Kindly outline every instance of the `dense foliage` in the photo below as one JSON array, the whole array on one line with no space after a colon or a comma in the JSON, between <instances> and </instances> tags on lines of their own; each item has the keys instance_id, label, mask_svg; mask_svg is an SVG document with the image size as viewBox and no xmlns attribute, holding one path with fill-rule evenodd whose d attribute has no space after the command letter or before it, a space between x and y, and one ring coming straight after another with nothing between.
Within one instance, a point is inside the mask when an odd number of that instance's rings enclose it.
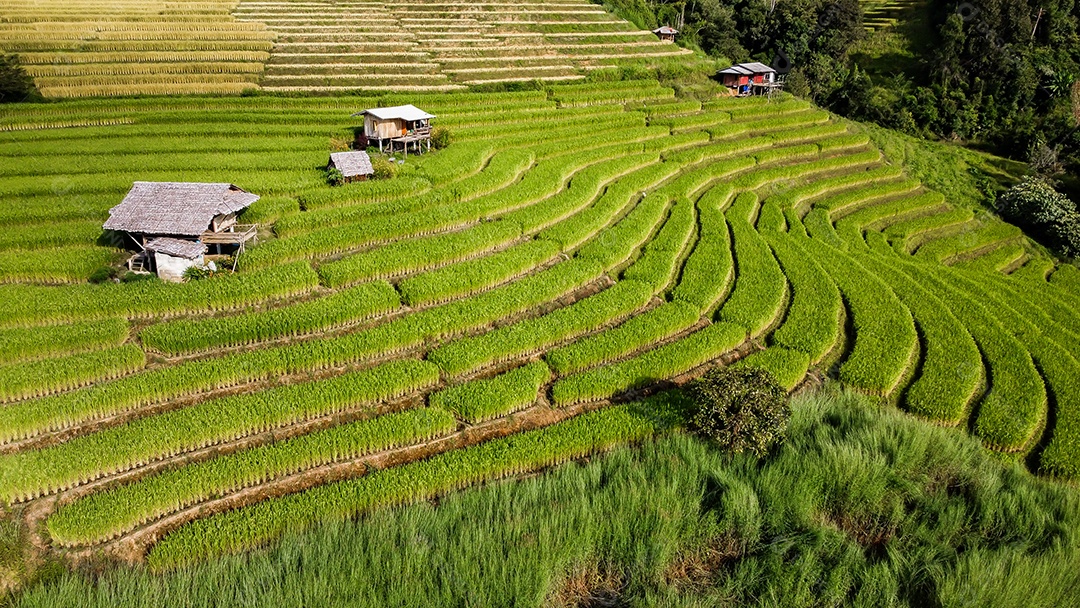
<instances>
[{"instance_id":1,"label":"dense foliage","mask_svg":"<svg viewBox=\"0 0 1080 608\"><path fill-rule=\"evenodd\" d=\"M1066 256L1073 257L1080 255L1080 216L1075 203L1066 196L1058 192L1045 180L1035 177L1024 180L1001 195L998 199L997 207L1002 216L1017 224L1029 229L1030 233L1039 238L1048 246Z\"/></svg>"},{"instance_id":2,"label":"dense foliage","mask_svg":"<svg viewBox=\"0 0 1080 608\"><path fill-rule=\"evenodd\" d=\"M709 0L702 2L654 0L610 0L614 8L640 25L680 24L683 43L733 61L761 61L787 74L787 89L849 117L876 122L884 126L923 136L988 142L1007 157L1037 160L1048 151L1060 150L1066 165L1073 163L1080 144L1077 128L1080 93L1075 84L1080 73L1080 7L1069 0L976 0L970 3L938 0L916 5L893 25L906 46L884 50L864 42L863 11L870 4L851 0L797 0L785 1Z\"/></svg>"},{"instance_id":3,"label":"dense foliage","mask_svg":"<svg viewBox=\"0 0 1080 608\"><path fill-rule=\"evenodd\" d=\"M734 453L749 452L759 456L766 455L774 445L782 441L791 412L786 393L769 371L757 368L729 368L715 367L689 384L688 393L698 408L692 420L702 434L713 440L724 450Z\"/></svg>"},{"instance_id":4,"label":"dense foliage","mask_svg":"<svg viewBox=\"0 0 1080 608\"><path fill-rule=\"evenodd\" d=\"M28 75L20 64L17 57L0 52L0 103L10 103L26 101L36 93L34 86L33 79Z\"/></svg>"}]
</instances>

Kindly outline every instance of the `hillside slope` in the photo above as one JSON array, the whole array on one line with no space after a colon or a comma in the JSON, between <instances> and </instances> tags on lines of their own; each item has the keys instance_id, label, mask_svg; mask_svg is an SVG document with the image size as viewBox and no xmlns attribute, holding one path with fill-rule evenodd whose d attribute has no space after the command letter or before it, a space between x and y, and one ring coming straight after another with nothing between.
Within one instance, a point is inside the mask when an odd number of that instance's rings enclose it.
<instances>
[{"instance_id":1,"label":"hillside slope","mask_svg":"<svg viewBox=\"0 0 1080 608\"><path fill-rule=\"evenodd\" d=\"M0 124L0 224L0 333L0 501L18 507L41 544L77 560L101 554L168 567L262 544L291 529L555 463L651 435L653 424L612 403L694 375L715 362L764 366L791 388L812 374L825 374L939 425L969 428L989 447L1052 474L1080 476L1078 272L1042 256L1011 226L929 190L885 160L867 137L803 101L751 99L681 100L654 80L555 86L548 92L299 99L255 98L71 102L13 107ZM120 253L96 243L103 217L135 180L230 181L264 196L244 217L264 225L264 240L240 259L240 273L175 286L146 282L88 285L85 279ZM397 178L329 188L317 167L326 162L327 134L350 134L356 108L406 101L433 111L458 140L450 148L407 161Z\"/></svg>"}]
</instances>

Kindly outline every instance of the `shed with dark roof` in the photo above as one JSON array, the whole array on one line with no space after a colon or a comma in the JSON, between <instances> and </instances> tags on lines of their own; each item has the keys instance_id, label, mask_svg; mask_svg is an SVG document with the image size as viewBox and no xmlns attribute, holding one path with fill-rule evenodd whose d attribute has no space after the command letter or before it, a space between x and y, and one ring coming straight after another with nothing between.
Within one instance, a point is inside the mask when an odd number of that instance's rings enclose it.
<instances>
[{"instance_id":1,"label":"shed with dark roof","mask_svg":"<svg viewBox=\"0 0 1080 608\"><path fill-rule=\"evenodd\" d=\"M365 180L374 173L370 157L367 152L361 151L348 151L331 153L328 165L328 169L337 169L342 175L346 182L358 181Z\"/></svg>"}]
</instances>

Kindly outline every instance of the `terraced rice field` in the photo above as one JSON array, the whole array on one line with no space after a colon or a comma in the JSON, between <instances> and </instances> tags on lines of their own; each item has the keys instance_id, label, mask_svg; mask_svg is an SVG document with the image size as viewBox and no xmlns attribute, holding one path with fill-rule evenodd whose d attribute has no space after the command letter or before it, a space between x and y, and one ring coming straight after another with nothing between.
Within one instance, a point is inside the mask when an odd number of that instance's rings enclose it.
<instances>
[{"instance_id":1,"label":"terraced rice field","mask_svg":"<svg viewBox=\"0 0 1080 608\"><path fill-rule=\"evenodd\" d=\"M113 0L6 0L0 4L0 51L16 53L44 97L79 97L144 94L234 94L256 88L273 44L273 33L260 23L240 23L230 15L234 0L196 2Z\"/></svg>"},{"instance_id":2,"label":"terraced rice field","mask_svg":"<svg viewBox=\"0 0 1080 608\"><path fill-rule=\"evenodd\" d=\"M285 91L384 90L446 91L463 88L467 85L536 80L563 81L584 79L584 69L612 62L683 55L689 51L658 40L651 32L639 30L627 21L614 17L598 5L582 0L560 0L553 2L498 0L475 3L414 0L400 2L244 1L233 12L240 21L264 24L278 35L263 81L264 89Z\"/></svg>"},{"instance_id":3,"label":"terraced rice field","mask_svg":"<svg viewBox=\"0 0 1080 608\"><path fill-rule=\"evenodd\" d=\"M581 0L550 2L496 0L478 4L412 0L401 2L258 1L216 0L193 2L110 0L6 0L0 3L0 51L16 53L46 98L179 94L235 94L260 87L276 91L447 91L496 82L581 80L588 69L625 61L656 60L689 52L611 15L600 6Z\"/></svg>"},{"instance_id":4,"label":"terraced rice field","mask_svg":"<svg viewBox=\"0 0 1080 608\"><path fill-rule=\"evenodd\" d=\"M914 11L925 8L926 4L921 0L864 0L860 3L863 9L863 27L868 32L874 32L891 28L910 16Z\"/></svg>"},{"instance_id":5,"label":"terraced rice field","mask_svg":"<svg viewBox=\"0 0 1080 608\"><path fill-rule=\"evenodd\" d=\"M1079 272L1031 253L1016 228L948 202L886 162L865 136L803 102L732 99L705 103L677 99L654 81L560 86L546 92L297 99L251 98L66 102L7 110L0 125L0 283L0 502L24 506L36 542L76 559L107 555L167 568L268 543L286 532L386 505L427 498L484 480L520 474L653 434L662 400L626 403L717 363L765 366L791 389L811 375L827 374L938 425L968 428L989 446L1058 476L1080 476ZM85 284L87 274L116 252L95 243L102 219L135 179L229 181L264 196L244 218L274 228L244 257L238 274L182 284ZM457 139L448 149L410 160L395 179L326 188L316 167L326 161L328 136L348 133L355 109L407 101L433 111Z\"/></svg>"}]
</instances>

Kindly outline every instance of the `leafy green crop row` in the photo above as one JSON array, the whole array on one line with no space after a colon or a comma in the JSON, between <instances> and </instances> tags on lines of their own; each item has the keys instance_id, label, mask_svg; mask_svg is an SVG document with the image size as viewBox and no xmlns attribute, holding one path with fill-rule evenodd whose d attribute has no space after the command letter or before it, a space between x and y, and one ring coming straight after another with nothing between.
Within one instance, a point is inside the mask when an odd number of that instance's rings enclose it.
<instances>
[{"instance_id":1,"label":"leafy green crop row","mask_svg":"<svg viewBox=\"0 0 1080 608\"><path fill-rule=\"evenodd\" d=\"M663 220L669 201L667 197L655 193L644 198L626 215L613 225L602 231L598 235L583 246L576 254L580 258L596 260L607 270L612 270L629 260L650 238L657 227Z\"/></svg>"},{"instance_id":2,"label":"leafy green crop row","mask_svg":"<svg viewBox=\"0 0 1080 608\"><path fill-rule=\"evenodd\" d=\"M847 302L855 332L853 349L841 366L839 372L840 379L848 384L876 395L887 396L893 393L915 360L919 347L915 325L910 312L891 289L879 278L859 265L855 259L815 239L806 240L807 248L836 283Z\"/></svg>"},{"instance_id":3,"label":"leafy green crop row","mask_svg":"<svg viewBox=\"0 0 1080 608\"><path fill-rule=\"evenodd\" d=\"M855 211L836 222L838 227L842 224L850 224L860 231L872 229L879 230L904 220L910 216L924 215L928 212L941 208L945 202L944 196L939 193L931 191L921 194L871 206Z\"/></svg>"},{"instance_id":4,"label":"leafy green crop row","mask_svg":"<svg viewBox=\"0 0 1080 608\"><path fill-rule=\"evenodd\" d=\"M463 375L505 360L525 356L545 349L556 343L581 335L629 314L645 305L654 294L648 285L636 281L624 280L601 292L543 316L504 326L481 335L461 339L437 348L428 357L450 375Z\"/></svg>"},{"instance_id":5,"label":"leafy green crop row","mask_svg":"<svg viewBox=\"0 0 1080 608\"><path fill-rule=\"evenodd\" d=\"M394 242L378 248L354 254L319 266L319 272L328 286L336 288L374 279L393 277L401 274L422 272L493 250L516 239L521 233L512 222L494 221L459 231Z\"/></svg>"},{"instance_id":6,"label":"leafy green crop row","mask_svg":"<svg viewBox=\"0 0 1080 608\"><path fill-rule=\"evenodd\" d=\"M137 345L129 344L91 352L34 361L8 363L0 366L0 402L37 397L75 388L130 373L140 369L146 364L146 356Z\"/></svg>"},{"instance_id":7,"label":"leafy green crop row","mask_svg":"<svg viewBox=\"0 0 1080 608\"><path fill-rule=\"evenodd\" d=\"M770 337L775 344L807 354L810 362L816 365L835 349L842 336L841 320L843 313L843 304L840 293L834 283L794 237L778 234L765 236L776 255L791 286L791 304L783 323Z\"/></svg>"},{"instance_id":8,"label":"leafy green crop row","mask_svg":"<svg viewBox=\"0 0 1080 608\"><path fill-rule=\"evenodd\" d=\"M886 282L912 312L921 334L924 351L921 372L911 385L905 395L905 404L909 411L934 420L953 425L963 422L968 412L968 407L984 379L982 356L971 335L945 303L897 268L895 256L879 260L869 256L862 259L867 267Z\"/></svg>"},{"instance_id":9,"label":"leafy green crop row","mask_svg":"<svg viewBox=\"0 0 1080 608\"><path fill-rule=\"evenodd\" d=\"M257 392L204 401L192 406L137 420L36 451L0 455L0 500L8 504L63 490L107 474L123 471L178 454L357 407L370 405L435 385L439 380L438 368L429 363L411 360L389 362L372 369L305 384L289 385Z\"/></svg>"},{"instance_id":10,"label":"leafy green crop row","mask_svg":"<svg viewBox=\"0 0 1080 608\"><path fill-rule=\"evenodd\" d=\"M941 229L960 225L972 220L974 213L970 208L954 208L945 212L937 214L905 220L891 225L885 229L884 233L893 245L900 250L907 252L911 250L913 242L922 235Z\"/></svg>"},{"instance_id":11,"label":"leafy green crop row","mask_svg":"<svg viewBox=\"0 0 1080 608\"><path fill-rule=\"evenodd\" d=\"M467 260L405 279L398 284L403 300L409 306L421 306L469 295L505 282L555 259L560 253L559 246L549 241L539 241L533 240L475 260Z\"/></svg>"},{"instance_id":12,"label":"leafy green crop row","mask_svg":"<svg viewBox=\"0 0 1080 608\"><path fill-rule=\"evenodd\" d=\"M647 349L653 345L693 326L699 319L699 312L695 307L678 301L674 301L634 316L619 326L582 339L565 346L550 351L544 356L548 363L561 375L565 375L609 362L630 355L639 350Z\"/></svg>"},{"instance_id":13,"label":"leafy green crop row","mask_svg":"<svg viewBox=\"0 0 1080 608\"><path fill-rule=\"evenodd\" d=\"M329 428L276 443L264 445L142 478L135 482L91 495L63 506L46 521L52 541L65 546L103 542L160 517L206 500L274 479L334 462L349 460L371 453L430 439L453 431L457 425L453 417L443 409L421 408Z\"/></svg>"},{"instance_id":14,"label":"leafy green crop row","mask_svg":"<svg viewBox=\"0 0 1080 608\"><path fill-rule=\"evenodd\" d=\"M733 367L744 367L764 369L772 374L779 384L789 391L793 390L806 376L810 363L809 357L805 353L780 346L772 346L764 350L753 353L735 363Z\"/></svg>"},{"instance_id":15,"label":"leafy green crop row","mask_svg":"<svg viewBox=\"0 0 1080 608\"><path fill-rule=\"evenodd\" d=\"M553 388L552 395L556 405L563 406L586 401L594 401L612 397L625 391L642 387L686 372L715 359L735 348L747 338L744 328L727 323L716 323L685 337L621 362L568 376L556 382Z\"/></svg>"},{"instance_id":16,"label":"leafy green crop row","mask_svg":"<svg viewBox=\"0 0 1080 608\"><path fill-rule=\"evenodd\" d=\"M516 282L467 299L428 309L368 330L331 339L313 340L210 359L196 360L145 372L77 391L19 403L0 409L0 443L30 437L134 409L141 406L203 391L224 388L250 382L274 379L286 375L327 369L420 346L427 340L439 340L484 326L554 300L601 276L603 269L593 262L571 260Z\"/></svg>"},{"instance_id":17,"label":"leafy green crop row","mask_svg":"<svg viewBox=\"0 0 1080 608\"><path fill-rule=\"evenodd\" d=\"M727 205L733 191L730 187L717 186L710 189L697 202L700 230L698 241L683 267L681 279L672 292L672 299L692 304L703 316L713 310L727 294L735 275L734 263L731 250L729 229L723 210Z\"/></svg>"},{"instance_id":18,"label":"leafy green crop row","mask_svg":"<svg viewBox=\"0 0 1080 608\"><path fill-rule=\"evenodd\" d=\"M750 221L757 208L757 197L752 191L740 194L726 215L734 238L735 260L738 269L733 292L718 313L720 319L743 327L748 335L755 337L760 335L774 323L782 313L787 295L787 281L767 242L754 228Z\"/></svg>"},{"instance_id":19,"label":"leafy green crop row","mask_svg":"<svg viewBox=\"0 0 1080 608\"><path fill-rule=\"evenodd\" d=\"M537 400L539 390L551 379L551 371L543 362L535 361L489 379L474 380L445 389L430 396L429 401L432 406L446 409L453 412L461 418L471 423L475 423L502 416L530 405Z\"/></svg>"},{"instance_id":20,"label":"leafy green crop row","mask_svg":"<svg viewBox=\"0 0 1080 608\"><path fill-rule=\"evenodd\" d=\"M129 336L129 326L123 319L107 318L96 321L87 321L64 325L28 328L0 329L0 363L28 362L37 359L58 355L73 354L121 345Z\"/></svg>"},{"instance_id":21,"label":"leafy green crop row","mask_svg":"<svg viewBox=\"0 0 1080 608\"><path fill-rule=\"evenodd\" d=\"M906 178L890 182L881 182L847 191L820 199L814 202L813 207L828 210L830 220L834 222L866 205L873 204L880 199L910 193L922 186L918 180Z\"/></svg>"},{"instance_id":22,"label":"leafy green crop row","mask_svg":"<svg viewBox=\"0 0 1080 608\"><path fill-rule=\"evenodd\" d=\"M991 221L975 229L966 231L956 235L934 240L920 247L916 252L916 256L929 258L941 262L966 254L971 253L1000 242L1013 240L1021 237L1023 233L1018 227L999 221Z\"/></svg>"},{"instance_id":23,"label":"leafy green crop row","mask_svg":"<svg viewBox=\"0 0 1080 608\"><path fill-rule=\"evenodd\" d=\"M244 308L259 303L308 293L318 285L318 277L307 263L276 266L257 273L217 277L178 285L155 282L68 286L61 290L37 286L18 285L0 286L0 326L27 325L95 319L119 316L138 318Z\"/></svg>"},{"instance_id":24,"label":"leafy green crop row","mask_svg":"<svg viewBox=\"0 0 1080 608\"><path fill-rule=\"evenodd\" d=\"M696 228L696 220L694 206L688 199L681 199L676 202L663 226L655 238L646 245L644 253L624 271L623 278L644 282L652 286L654 293L659 293L666 289L678 274L679 264Z\"/></svg>"},{"instance_id":25,"label":"leafy green crop row","mask_svg":"<svg viewBox=\"0 0 1080 608\"><path fill-rule=\"evenodd\" d=\"M381 281L362 285L320 298L279 308L236 315L198 320L179 320L150 326L139 333L144 345L172 355L196 352L223 346L235 346L317 332L393 311L401 305L398 294L388 283Z\"/></svg>"},{"instance_id":26,"label":"leafy green crop row","mask_svg":"<svg viewBox=\"0 0 1080 608\"><path fill-rule=\"evenodd\" d=\"M644 439L654 433L654 423L628 406L619 406L585 414L546 428L495 440L469 448L447 452L419 462L375 472L359 478L322 486L302 493L268 501L194 522L172 533L152 548L148 561L155 569L170 569L223 554L250 549L280 537L288 531L302 529L324 521L349 518L372 508L428 498L484 480L533 470L583 456L622 443Z\"/></svg>"}]
</instances>

